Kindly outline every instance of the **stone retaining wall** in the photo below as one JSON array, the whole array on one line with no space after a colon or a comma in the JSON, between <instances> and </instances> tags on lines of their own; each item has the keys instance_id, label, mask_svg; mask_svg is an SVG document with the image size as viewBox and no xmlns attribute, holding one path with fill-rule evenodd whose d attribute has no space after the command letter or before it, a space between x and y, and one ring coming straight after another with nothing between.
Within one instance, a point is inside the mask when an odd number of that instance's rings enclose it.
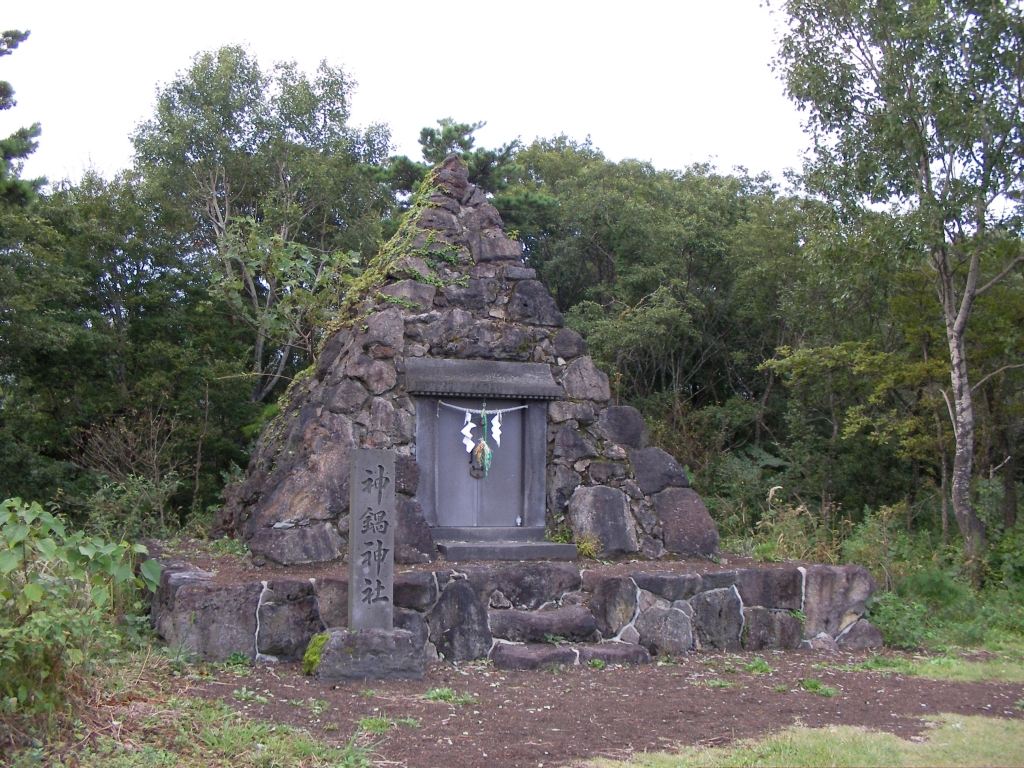
<instances>
[{"instance_id":1,"label":"stone retaining wall","mask_svg":"<svg viewBox=\"0 0 1024 768\"><path fill-rule=\"evenodd\" d=\"M490 658L498 665L517 669L598 658L635 663L651 656L694 652L808 648L853 649L881 646L881 633L862 618L866 602L877 585L864 567L813 565L773 569L749 568L709 573L636 572L620 577L564 563L535 562L419 571L395 574L395 628L409 630L429 655L457 662ZM343 578L281 578L229 585L183 561L166 561L151 612L155 628L170 646L209 660L224 660L233 652L268 661L298 659L314 633L347 625L347 581Z\"/></svg>"}]
</instances>

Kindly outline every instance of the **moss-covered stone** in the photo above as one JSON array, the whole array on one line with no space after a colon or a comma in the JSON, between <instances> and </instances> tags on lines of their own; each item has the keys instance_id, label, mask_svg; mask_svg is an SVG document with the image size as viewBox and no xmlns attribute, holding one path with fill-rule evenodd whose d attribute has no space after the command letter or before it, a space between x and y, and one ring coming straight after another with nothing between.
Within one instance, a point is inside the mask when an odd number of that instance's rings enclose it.
<instances>
[{"instance_id":1,"label":"moss-covered stone","mask_svg":"<svg viewBox=\"0 0 1024 768\"><path fill-rule=\"evenodd\" d=\"M322 650L330 636L329 633L321 633L313 636L310 641L303 656L303 673L306 675L314 675L320 664Z\"/></svg>"}]
</instances>

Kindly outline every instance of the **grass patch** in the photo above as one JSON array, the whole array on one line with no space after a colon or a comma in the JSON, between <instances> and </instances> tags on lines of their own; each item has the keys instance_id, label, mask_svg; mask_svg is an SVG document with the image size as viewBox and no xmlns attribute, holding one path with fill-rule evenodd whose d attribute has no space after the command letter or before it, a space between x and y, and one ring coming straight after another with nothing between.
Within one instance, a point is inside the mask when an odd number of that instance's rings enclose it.
<instances>
[{"instance_id":1,"label":"grass patch","mask_svg":"<svg viewBox=\"0 0 1024 768\"><path fill-rule=\"evenodd\" d=\"M372 716L361 719L358 726L361 731L377 734L382 734L396 726L396 722L385 716Z\"/></svg>"},{"instance_id":2,"label":"grass patch","mask_svg":"<svg viewBox=\"0 0 1024 768\"><path fill-rule=\"evenodd\" d=\"M714 689L723 689L732 687L734 684L726 680L719 678L713 678L706 680L698 681L696 685Z\"/></svg>"},{"instance_id":3,"label":"grass patch","mask_svg":"<svg viewBox=\"0 0 1024 768\"><path fill-rule=\"evenodd\" d=\"M238 700L244 702L253 702L261 704L267 704L269 699L255 691L247 689L243 684L242 689L236 689L232 691L232 695Z\"/></svg>"},{"instance_id":4,"label":"grass patch","mask_svg":"<svg viewBox=\"0 0 1024 768\"><path fill-rule=\"evenodd\" d=\"M422 695L423 699L428 701L443 702L461 706L472 704L476 702L475 698L466 694L458 694L455 690L445 687L440 688L432 688Z\"/></svg>"},{"instance_id":5,"label":"grass patch","mask_svg":"<svg viewBox=\"0 0 1024 768\"><path fill-rule=\"evenodd\" d=\"M816 664L815 668L850 672L871 671L883 674L899 674L937 680L947 680L955 682L969 682L992 681L1017 683L1024 682L1024 659L1002 656L974 661L958 655L948 655L929 657L888 657L875 655L855 664Z\"/></svg>"},{"instance_id":6,"label":"grass patch","mask_svg":"<svg viewBox=\"0 0 1024 768\"><path fill-rule=\"evenodd\" d=\"M831 697L840 694L840 690L827 685L820 681L812 678L808 678L803 680L801 684L804 689L810 692L826 697Z\"/></svg>"},{"instance_id":7,"label":"grass patch","mask_svg":"<svg viewBox=\"0 0 1024 768\"><path fill-rule=\"evenodd\" d=\"M876 766L996 766L1020 764L1020 744L1024 742L1024 722L981 717L942 715L930 722L935 726L921 742L905 741L891 734L869 732L864 729L846 726L818 729L795 727L759 740L749 740L730 747L715 748L683 747L678 754L655 754L639 756L628 763L600 760L585 765L606 768L645 766L649 768L686 768L704 766Z\"/></svg>"},{"instance_id":8,"label":"grass patch","mask_svg":"<svg viewBox=\"0 0 1024 768\"><path fill-rule=\"evenodd\" d=\"M761 674L771 674L774 670L763 658L757 657L742 667L747 673Z\"/></svg>"},{"instance_id":9,"label":"grass patch","mask_svg":"<svg viewBox=\"0 0 1024 768\"><path fill-rule=\"evenodd\" d=\"M96 729L84 740L71 733L66 743L52 742L44 746L24 750L9 756L12 768L45 765L78 765L93 768L180 768L256 766L294 766L298 768L371 768L369 753L353 739L343 748L331 747L307 733L282 725L251 720L223 702L171 697L164 700L148 702L132 719L124 718L116 739Z\"/></svg>"}]
</instances>

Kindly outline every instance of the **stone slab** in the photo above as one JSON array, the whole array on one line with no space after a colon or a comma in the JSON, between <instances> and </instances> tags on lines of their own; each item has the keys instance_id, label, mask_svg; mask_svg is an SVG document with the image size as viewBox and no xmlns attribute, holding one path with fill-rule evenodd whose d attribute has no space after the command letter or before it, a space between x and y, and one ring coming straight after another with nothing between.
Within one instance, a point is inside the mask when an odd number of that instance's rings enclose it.
<instances>
[{"instance_id":1,"label":"stone slab","mask_svg":"<svg viewBox=\"0 0 1024 768\"><path fill-rule=\"evenodd\" d=\"M367 629L355 631L337 629L332 631L321 651L320 662L316 668L315 677L322 682L331 682L347 680L423 679L425 656L423 646L416 643L416 637L413 632L400 629L385 630L379 629Z\"/></svg>"},{"instance_id":2,"label":"stone slab","mask_svg":"<svg viewBox=\"0 0 1024 768\"><path fill-rule=\"evenodd\" d=\"M438 549L448 561L505 560L573 560L577 557L576 545L551 542L481 542L477 543L463 542L437 542Z\"/></svg>"},{"instance_id":3,"label":"stone slab","mask_svg":"<svg viewBox=\"0 0 1024 768\"><path fill-rule=\"evenodd\" d=\"M567 646L559 646L548 644L533 644L525 645L506 643L497 643L490 656L492 662L496 668L508 670L531 670L542 669L560 665L574 665L577 660L577 654L573 649Z\"/></svg>"},{"instance_id":4,"label":"stone slab","mask_svg":"<svg viewBox=\"0 0 1024 768\"><path fill-rule=\"evenodd\" d=\"M604 643L580 645L577 647L580 664L587 664L592 660L599 660L607 664L635 665L651 663L651 657L648 651L640 644L621 642Z\"/></svg>"}]
</instances>

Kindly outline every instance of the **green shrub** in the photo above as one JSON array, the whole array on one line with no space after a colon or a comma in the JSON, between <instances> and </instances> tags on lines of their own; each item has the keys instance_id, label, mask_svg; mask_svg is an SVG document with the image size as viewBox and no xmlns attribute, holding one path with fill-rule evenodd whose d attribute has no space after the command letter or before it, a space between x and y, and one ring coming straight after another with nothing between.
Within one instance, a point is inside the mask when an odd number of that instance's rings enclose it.
<instances>
[{"instance_id":1,"label":"green shrub","mask_svg":"<svg viewBox=\"0 0 1024 768\"><path fill-rule=\"evenodd\" d=\"M67 702L66 691L88 674L95 659L122 641L131 628L121 620L132 590L145 586L154 589L159 578L159 564L149 559L140 566L141 577L136 577L133 570L134 555L147 553L144 546L107 542L80 532L69 533L62 518L42 508L38 503L27 504L16 498L0 502L0 705L5 712L30 714L54 711Z\"/></svg>"}]
</instances>

